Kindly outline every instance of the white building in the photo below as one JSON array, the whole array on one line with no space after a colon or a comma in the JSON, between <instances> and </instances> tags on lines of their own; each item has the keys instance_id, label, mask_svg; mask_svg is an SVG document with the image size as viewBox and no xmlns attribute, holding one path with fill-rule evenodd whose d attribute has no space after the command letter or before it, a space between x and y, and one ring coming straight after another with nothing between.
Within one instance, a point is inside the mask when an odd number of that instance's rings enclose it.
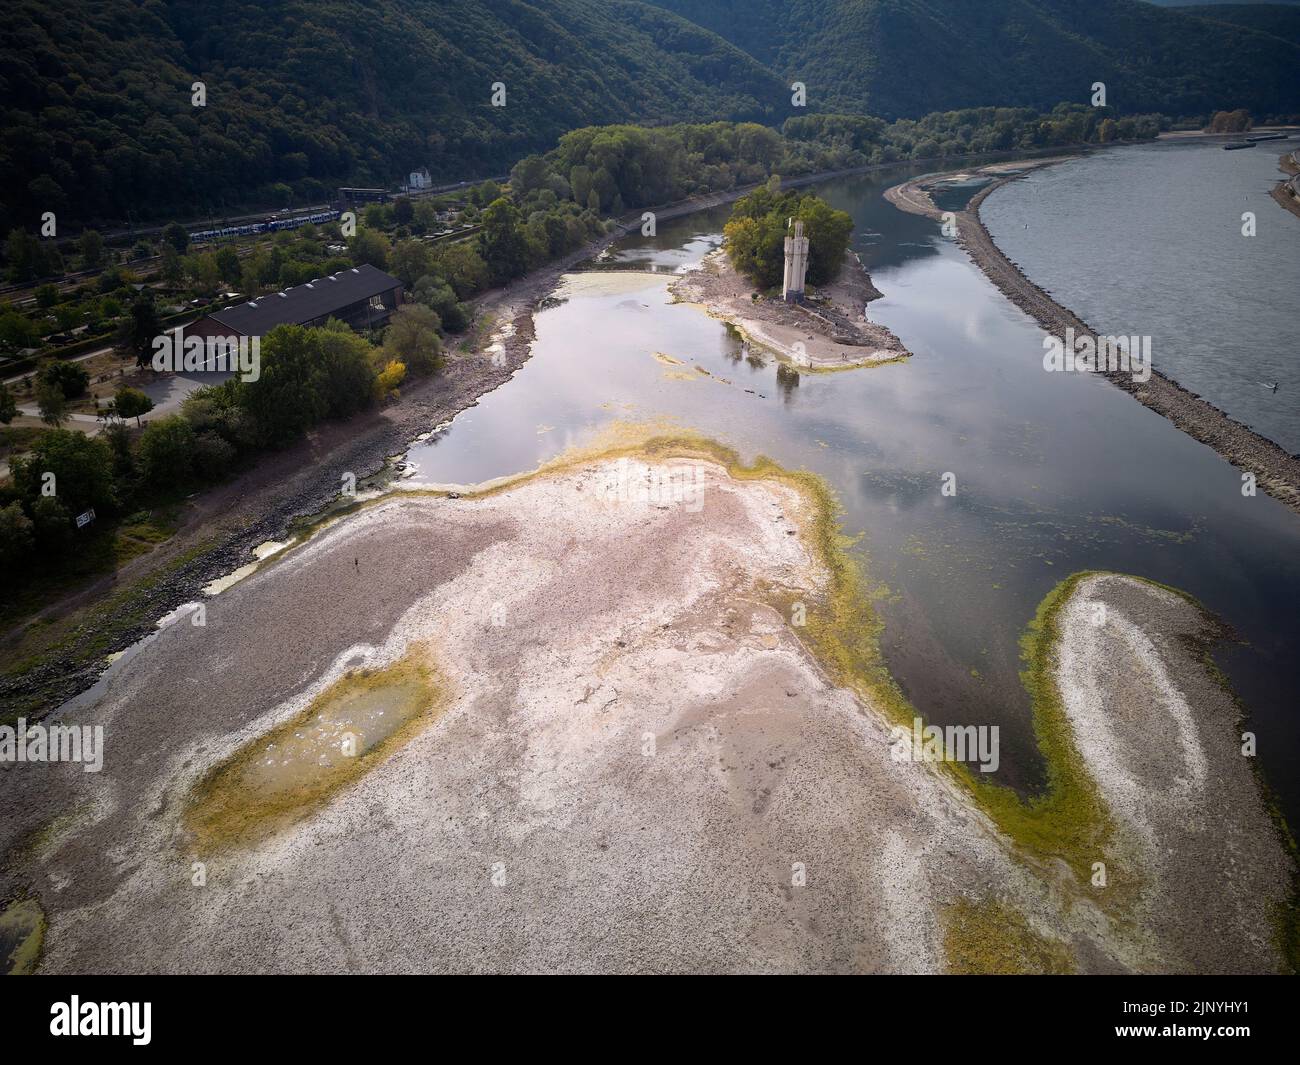
<instances>
[{"instance_id":1,"label":"white building","mask_svg":"<svg viewBox=\"0 0 1300 1065\"><path fill-rule=\"evenodd\" d=\"M809 250L809 239L803 236L803 221L793 221L793 234L786 237L784 243L784 262L783 299L787 302L803 302Z\"/></svg>"}]
</instances>

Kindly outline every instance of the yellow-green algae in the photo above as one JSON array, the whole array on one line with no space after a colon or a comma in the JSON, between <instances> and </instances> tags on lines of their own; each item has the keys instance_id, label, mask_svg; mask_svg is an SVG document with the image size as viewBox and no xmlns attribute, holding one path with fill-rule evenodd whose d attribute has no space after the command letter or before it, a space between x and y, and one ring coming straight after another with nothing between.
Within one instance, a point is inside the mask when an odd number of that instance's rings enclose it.
<instances>
[{"instance_id":1,"label":"yellow-green algae","mask_svg":"<svg viewBox=\"0 0 1300 1065\"><path fill-rule=\"evenodd\" d=\"M737 451L695 432L669 427L614 423L586 448L571 449L533 470L456 491L464 498L487 497L536 479L596 462L624 457L652 460L697 459L717 463L735 480L773 480L795 488L810 504L804 530L813 552L829 574L827 592L821 602L808 605L806 626L795 631L838 683L880 709L891 723L907 726L921 716L903 694L885 666L879 647L883 623L872 604L889 594L885 586L871 586L851 549L857 540L842 533L840 504L825 480L808 470L791 471L762 455L746 466ZM951 775L1016 847L1018 855L1043 867L1060 860L1073 872L1075 888L1120 919L1139 888L1138 871L1123 869L1111 849L1114 824L1080 754L1054 678L1056 642L1060 639L1059 614L1079 583L1094 573L1086 570L1066 577L1043 599L1021 640L1023 682L1031 700L1033 725L1047 775L1043 792L1026 800L1011 788L991 783L958 762L934 762L936 768ZM295 546L340 517L392 500L392 494L350 504L296 531ZM1300 957L1300 912L1293 903L1282 916L1280 933L1293 966ZM1093 861L1106 860L1111 886L1102 896L1089 887ZM788 608L796 596L779 589L767 590L775 606ZM1005 920L981 922L993 940L1011 928ZM402 489L412 496L446 497L449 489ZM971 913L964 913L966 929L981 924ZM1205 612L1198 602L1177 589L1169 588Z\"/></svg>"},{"instance_id":2,"label":"yellow-green algae","mask_svg":"<svg viewBox=\"0 0 1300 1065\"><path fill-rule=\"evenodd\" d=\"M1021 913L999 902L985 900L977 903L961 899L946 908L943 914L943 940L948 972L965 975L1072 974L1075 970L1072 952L1067 944L1044 937L1032 929Z\"/></svg>"},{"instance_id":3,"label":"yellow-green algae","mask_svg":"<svg viewBox=\"0 0 1300 1065\"><path fill-rule=\"evenodd\" d=\"M46 930L46 919L42 908L34 898L15 900L0 913L0 958L4 958L5 974L10 975L27 975L34 972L39 960Z\"/></svg>"},{"instance_id":4,"label":"yellow-green algae","mask_svg":"<svg viewBox=\"0 0 1300 1065\"><path fill-rule=\"evenodd\" d=\"M863 700L879 707L891 723L909 726L920 715L902 693L885 666L879 648L883 622L872 605L887 589L869 586L859 562L849 550L856 542L840 530L841 508L830 486L809 470L792 471L761 455L746 465L736 450L689 430L641 424L614 423L587 447L569 450L535 469L456 491L463 498L485 498L537 479L596 462L632 456L648 460L697 459L717 463L736 481L772 480L793 487L810 505L804 528L812 550L829 575L828 586L822 601L808 606L806 626L796 631L841 686L855 690ZM959 762L934 763L964 786L1005 835L1036 860L1064 860L1082 884L1087 884L1093 862L1103 859L1114 828L1093 780L1082 763L1052 675L1058 613L1084 572L1063 580L1043 601L1021 644L1027 666L1022 675L1032 700L1034 727L1046 765L1047 785L1042 794L1025 801L1012 789L985 781ZM303 527L296 536L299 544L342 516L393 500L392 494L354 503L320 525ZM448 489L401 489L411 496L446 497ZM770 596L778 606L788 606L789 595L773 589ZM271 558L270 563L287 555L287 550Z\"/></svg>"},{"instance_id":5,"label":"yellow-green algae","mask_svg":"<svg viewBox=\"0 0 1300 1065\"><path fill-rule=\"evenodd\" d=\"M201 853L225 843L251 844L260 841L313 812L441 714L448 704L447 684L423 647L414 647L395 663L381 668L350 671L315 698L299 715L252 741L209 772L195 788L184 822Z\"/></svg>"},{"instance_id":6,"label":"yellow-green algae","mask_svg":"<svg viewBox=\"0 0 1300 1065\"><path fill-rule=\"evenodd\" d=\"M809 470L790 471L762 455L746 466L735 450L691 432L675 432L609 444L597 450L567 454L532 473L493 484L481 494L499 491L541 474L599 459L638 455L651 459L698 458L718 463L736 480L773 480L793 487L811 504L805 530L812 549L829 574L826 597L808 609L806 626L797 630L840 685L857 691L864 700L879 707L891 722L908 726L919 716L889 674L878 647L883 622L871 604L888 591L869 587L862 569L850 551L855 541L841 532L839 503L827 483ZM991 784L958 762L935 763L958 779L1003 832L1029 854L1039 859L1061 859L1073 870L1080 884L1088 884L1092 863L1104 857L1114 828L1094 782L1078 753L1053 675L1053 646L1058 637L1057 614L1085 573L1066 578L1044 599L1021 644L1027 666L1022 676L1031 697L1035 730L1046 765L1047 785L1042 794L1026 801L1008 787Z\"/></svg>"}]
</instances>

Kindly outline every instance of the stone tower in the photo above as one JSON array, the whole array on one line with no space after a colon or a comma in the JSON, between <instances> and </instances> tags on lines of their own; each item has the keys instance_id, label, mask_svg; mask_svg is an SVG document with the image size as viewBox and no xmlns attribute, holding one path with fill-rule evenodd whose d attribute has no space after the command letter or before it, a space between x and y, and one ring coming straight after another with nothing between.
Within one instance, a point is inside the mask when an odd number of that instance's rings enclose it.
<instances>
[{"instance_id":1,"label":"stone tower","mask_svg":"<svg viewBox=\"0 0 1300 1065\"><path fill-rule=\"evenodd\" d=\"M793 224L793 235L787 235L784 242L784 264L783 299L787 302L803 302L809 247L809 239L803 236L803 222L791 220ZM788 220L788 229L791 224Z\"/></svg>"}]
</instances>

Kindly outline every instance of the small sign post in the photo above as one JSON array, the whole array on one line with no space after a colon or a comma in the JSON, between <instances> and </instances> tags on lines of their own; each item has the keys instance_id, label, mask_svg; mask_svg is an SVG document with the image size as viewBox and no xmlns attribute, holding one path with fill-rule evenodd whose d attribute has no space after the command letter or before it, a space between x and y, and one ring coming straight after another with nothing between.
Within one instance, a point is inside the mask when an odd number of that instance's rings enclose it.
<instances>
[{"instance_id":1,"label":"small sign post","mask_svg":"<svg viewBox=\"0 0 1300 1065\"><path fill-rule=\"evenodd\" d=\"M94 521L96 516L93 508L92 508L76 516L76 525L78 529L82 528Z\"/></svg>"}]
</instances>

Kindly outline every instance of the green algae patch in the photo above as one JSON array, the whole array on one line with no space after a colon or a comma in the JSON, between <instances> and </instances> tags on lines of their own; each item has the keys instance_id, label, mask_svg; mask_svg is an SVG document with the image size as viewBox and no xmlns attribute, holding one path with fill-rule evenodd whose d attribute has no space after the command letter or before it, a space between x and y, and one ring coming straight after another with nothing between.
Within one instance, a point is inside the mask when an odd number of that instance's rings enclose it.
<instances>
[{"instance_id":1,"label":"green algae patch","mask_svg":"<svg viewBox=\"0 0 1300 1065\"><path fill-rule=\"evenodd\" d=\"M806 544L829 578L821 600L806 604L806 624L794 631L840 687L851 689L865 702L879 709L890 723L909 728L921 716L904 695L886 667L879 646L884 623L874 605L889 595L889 589L869 582L854 539L842 532L840 503L825 480L807 469L792 471L761 455L746 464L734 449L695 432L664 423L614 423L587 447L570 449L534 470L472 486L400 490L404 496L487 498L543 477L617 458L701 460L715 463L736 481L767 480L791 486L809 506L799 518ZM1026 801L1008 787L992 784L960 763L935 762L938 771L950 773L1024 855L1041 862L1065 861L1081 886L1088 884L1093 862L1104 859L1114 826L1077 750L1053 675L1058 613L1086 572L1065 579L1044 599L1021 644L1026 664L1022 677L1032 699L1034 726L1047 769L1047 785L1043 793ZM788 619L795 596L781 589L767 589L773 604ZM391 494L352 504L349 513L393 500ZM324 527L303 530L303 541Z\"/></svg>"},{"instance_id":2,"label":"green algae patch","mask_svg":"<svg viewBox=\"0 0 1300 1065\"><path fill-rule=\"evenodd\" d=\"M1064 975L1075 973L1073 954L1067 944L1047 938L1034 931L1018 911L1001 903L988 901L976 903L963 899L945 908L943 915L944 948L949 972L960 975Z\"/></svg>"},{"instance_id":3,"label":"green algae patch","mask_svg":"<svg viewBox=\"0 0 1300 1065\"><path fill-rule=\"evenodd\" d=\"M12 902L0 915L0 955L6 975L28 975L34 972L39 962L47 925L43 909L35 899L28 898Z\"/></svg>"},{"instance_id":4,"label":"green algae patch","mask_svg":"<svg viewBox=\"0 0 1300 1065\"><path fill-rule=\"evenodd\" d=\"M826 592L819 602L807 604L806 625L794 630L840 686L853 690L865 702L878 708L890 723L910 728L920 715L890 675L879 648L883 622L875 606L890 590L870 583L854 549L858 541L842 532L840 503L825 480L808 470L790 471L761 454L746 465L735 450L689 431L647 435L642 427L627 427L592 449L563 455L535 472L497 482L475 494L489 495L540 475L598 460L627 456L648 459L695 458L716 462L735 480L770 480L793 487L809 505L803 520L804 538L828 577ZM1046 765L1047 783L1043 793L1026 800L1009 787L992 784L961 763L938 762L935 767L954 776L1003 833L1027 855L1041 862L1064 861L1081 886L1089 883L1093 863L1106 858L1114 824L1079 753L1053 676L1059 612L1087 571L1065 578L1042 602L1022 641L1023 681L1031 697L1035 733ZM794 596L771 589L774 605L788 618ZM1111 892L1112 900L1128 893Z\"/></svg>"},{"instance_id":5,"label":"green algae patch","mask_svg":"<svg viewBox=\"0 0 1300 1065\"><path fill-rule=\"evenodd\" d=\"M225 844L254 844L305 818L384 759L417 732L437 719L450 703L448 685L423 648L414 648L391 666L351 671L317 696L298 716L252 741L214 769L195 787L184 822L201 853Z\"/></svg>"},{"instance_id":6,"label":"green algae patch","mask_svg":"<svg viewBox=\"0 0 1300 1065\"><path fill-rule=\"evenodd\" d=\"M1055 648L1062 637L1059 626L1060 611L1089 572L1077 572L1059 583L1042 601L1020 642L1024 668L1020 677L1031 698L1035 736L1046 767L1046 785L1042 793L1026 802L1012 790L975 777L961 766L973 793L1003 831L1034 852L1043 856L1058 857L1067 863L1082 883L1088 882L1093 863L1106 857L1115 828L1097 787L1075 745L1072 731L1055 678Z\"/></svg>"}]
</instances>

